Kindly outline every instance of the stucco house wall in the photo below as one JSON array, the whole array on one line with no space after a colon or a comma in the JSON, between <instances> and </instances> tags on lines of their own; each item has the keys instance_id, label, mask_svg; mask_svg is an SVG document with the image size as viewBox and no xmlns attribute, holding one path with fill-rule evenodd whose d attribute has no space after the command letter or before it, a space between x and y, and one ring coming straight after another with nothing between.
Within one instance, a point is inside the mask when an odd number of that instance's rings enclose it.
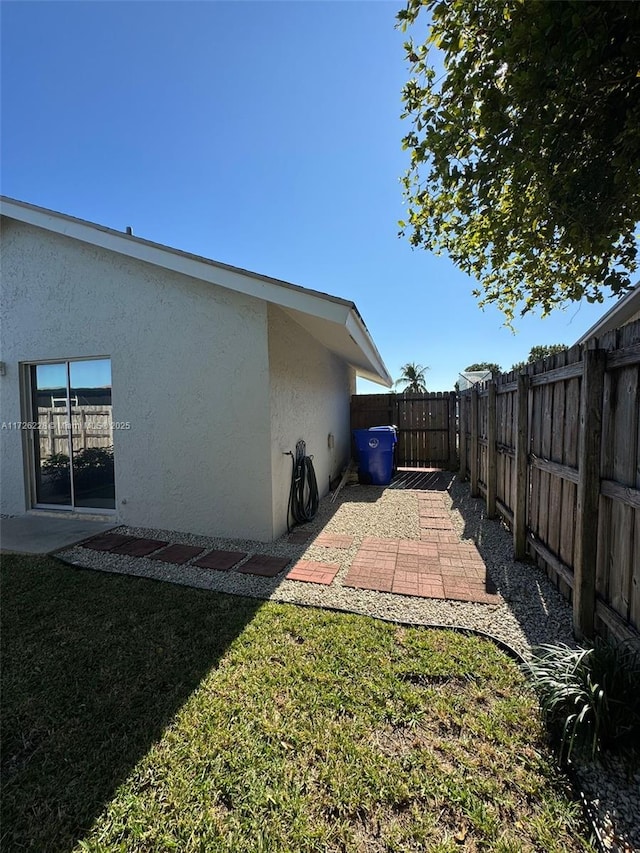
<instances>
[{"instance_id":1,"label":"stucco house wall","mask_svg":"<svg viewBox=\"0 0 640 853\"><path fill-rule=\"evenodd\" d=\"M338 476L350 457L350 399L355 390L355 370L307 334L301 326L277 306L268 305L271 444L271 457L273 492L273 522L274 538L286 531L292 467L292 458L284 454L294 450L299 439L305 440L307 454L313 457L313 463L321 498L329 491L329 479ZM333 440L329 447L329 434Z\"/></svg>"},{"instance_id":2,"label":"stucco house wall","mask_svg":"<svg viewBox=\"0 0 640 853\"><path fill-rule=\"evenodd\" d=\"M116 504L117 520L131 525L269 540L273 531L270 434L269 421L270 407L267 304L263 301L3 217L2 295L3 307L2 359L7 365L7 374L0 378L0 405L3 421L22 421L18 363L91 357L111 357L114 421L131 423L130 430L114 430ZM1 439L2 513L20 514L29 508L23 456L25 433L3 430Z\"/></svg>"},{"instance_id":3,"label":"stucco house wall","mask_svg":"<svg viewBox=\"0 0 640 853\"><path fill-rule=\"evenodd\" d=\"M92 410L105 426L84 428L91 410L90 391L112 402L111 420L129 427L114 430L115 510L112 493L86 492L86 479L69 478L69 492L46 493L55 480L48 470L45 491L40 478L37 490L44 510L67 514L72 506L109 514L117 522L135 526L268 541L286 530L292 459L285 455L303 438L314 461L321 496L349 459L349 408L357 374L389 387L393 382L354 302L232 266L28 203L0 197L2 252L1 274L3 323L0 353L0 411L4 422L13 423L46 417L51 426L39 434L38 475L61 453L67 460L69 435L60 375L40 365L69 362L68 382L83 375L95 382L73 405L80 424L71 428L83 451L110 443L108 401ZM0 509L11 516L28 512L36 505L31 482L35 466L32 433L13 428L0 431ZM29 374L37 364L39 413L31 413ZM107 364L76 365L81 360L110 360L111 386L107 391ZM74 399L70 384L63 392Z\"/></svg>"}]
</instances>

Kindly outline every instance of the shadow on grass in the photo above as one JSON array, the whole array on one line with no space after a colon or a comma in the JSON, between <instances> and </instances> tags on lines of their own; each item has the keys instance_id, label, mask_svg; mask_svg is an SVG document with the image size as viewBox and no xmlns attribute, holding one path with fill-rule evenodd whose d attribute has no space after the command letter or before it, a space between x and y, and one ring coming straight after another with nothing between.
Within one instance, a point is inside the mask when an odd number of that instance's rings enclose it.
<instances>
[{"instance_id":1,"label":"shadow on grass","mask_svg":"<svg viewBox=\"0 0 640 853\"><path fill-rule=\"evenodd\" d=\"M134 577L119 576L68 567L48 557L2 556L2 774L1 849L6 852L23 850L54 851L70 850L85 834L119 785L159 737L208 671L216 666L230 644L239 636L261 606L260 600L227 596Z\"/></svg>"}]
</instances>

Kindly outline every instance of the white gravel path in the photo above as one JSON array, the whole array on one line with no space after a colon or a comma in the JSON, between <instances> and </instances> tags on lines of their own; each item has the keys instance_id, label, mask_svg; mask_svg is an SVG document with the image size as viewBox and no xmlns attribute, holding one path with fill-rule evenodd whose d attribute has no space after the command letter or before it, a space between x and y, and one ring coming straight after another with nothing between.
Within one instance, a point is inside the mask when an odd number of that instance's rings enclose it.
<instances>
[{"instance_id":1,"label":"white gravel path","mask_svg":"<svg viewBox=\"0 0 640 853\"><path fill-rule=\"evenodd\" d=\"M484 521L481 501L468 498L468 486L454 481L448 492L440 492L461 538L475 541L504 602L494 605L427 599L344 587L343 581L362 540L369 536L419 540L418 499L416 492L356 485L345 487L334 504L325 498L314 521L303 528L314 534L322 532L351 535L355 542L349 550L289 543L286 536L272 543L214 538L173 531L123 527L117 528L119 533L155 538L207 548L289 557L294 564L299 558L339 564L340 570L331 586L285 580L286 571L273 578L202 569L190 564L176 566L149 559L123 556L76 547L61 552L60 556L72 563L86 567L159 579L190 586L278 601L334 608L401 621L455 625L482 630L495 636L525 655L529 655L532 646L542 642L572 641L570 608L543 573L534 566L513 561L511 535L502 524Z\"/></svg>"}]
</instances>

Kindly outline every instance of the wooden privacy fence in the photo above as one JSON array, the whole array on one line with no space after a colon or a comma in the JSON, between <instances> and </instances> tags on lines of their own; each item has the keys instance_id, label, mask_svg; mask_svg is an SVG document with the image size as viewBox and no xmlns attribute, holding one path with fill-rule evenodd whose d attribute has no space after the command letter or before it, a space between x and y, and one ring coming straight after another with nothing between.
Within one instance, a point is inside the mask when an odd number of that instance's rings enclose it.
<instances>
[{"instance_id":1,"label":"wooden privacy fence","mask_svg":"<svg viewBox=\"0 0 640 853\"><path fill-rule=\"evenodd\" d=\"M401 467L457 467L456 430L456 392L435 392L424 394L403 394L353 395L351 401L351 429L390 425L398 426L397 465Z\"/></svg>"},{"instance_id":2,"label":"wooden privacy fence","mask_svg":"<svg viewBox=\"0 0 640 853\"><path fill-rule=\"evenodd\" d=\"M111 424L112 414L111 407L87 405L79 406L73 405L71 418L65 408L38 407L37 411L39 428L38 435L41 456L46 457L59 453L68 454L68 423L71 422L72 426L74 452L90 448L109 448L113 443Z\"/></svg>"},{"instance_id":3,"label":"wooden privacy fence","mask_svg":"<svg viewBox=\"0 0 640 853\"><path fill-rule=\"evenodd\" d=\"M554 579L565 596L573 600L574 629L577 637L591 637L596 632L637 640L640 632L640 321L526 367L522 373L503 374L460 395L459 420L460 476L469 477L472 496L484 495L489 517L501 514L512 527L516 559L532 556Z\"/></svg>"}]
</instances>

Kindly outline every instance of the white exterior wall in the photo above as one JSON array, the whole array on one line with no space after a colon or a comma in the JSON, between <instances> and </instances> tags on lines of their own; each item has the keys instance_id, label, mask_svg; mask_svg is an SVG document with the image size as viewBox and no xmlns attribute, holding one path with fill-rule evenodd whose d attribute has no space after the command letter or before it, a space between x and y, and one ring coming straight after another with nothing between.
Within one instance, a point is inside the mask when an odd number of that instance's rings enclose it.
<instances>
[{"instance_id":1,"label":"white exterior wall","mask_svg":"<svg viewBox=\"0 0 640 853\"><path fill-rule=\"evenodd\" d=\"M114 421L131 422L131 430L114 432L117 520L130 525L269 540L273 529L270 468L267 303L5 218L3 222L2 285L3 315L2 355L7 374L0 377L0 408L2 421L25 420L20 404L19 363L85 357L111 357ZM19 514L30 508L24 473L22 434L4 430L0 434L2 513Z\"/></svg>"},{"instance_id":2,"label":"white exterior wall","mask_svg":"<svg viewBox=\"0 0 640 853\"><path fill-rule=\"evenodd\" d=\"M350 457L350 399L355 390L355 371L313 338L282 310L270 304L268 312L269 326L269 353L273 503L273 525L274 537L281 535L286 529L292 466L291 458L282 454L288 451L294 452L297 441L302 438L306 443L307 454L312 457L321 497L329 491L329 479L340 474ZM328 445L328 434L334 435L335 443L331 450Z\"/></svg>"}]
</instances>

